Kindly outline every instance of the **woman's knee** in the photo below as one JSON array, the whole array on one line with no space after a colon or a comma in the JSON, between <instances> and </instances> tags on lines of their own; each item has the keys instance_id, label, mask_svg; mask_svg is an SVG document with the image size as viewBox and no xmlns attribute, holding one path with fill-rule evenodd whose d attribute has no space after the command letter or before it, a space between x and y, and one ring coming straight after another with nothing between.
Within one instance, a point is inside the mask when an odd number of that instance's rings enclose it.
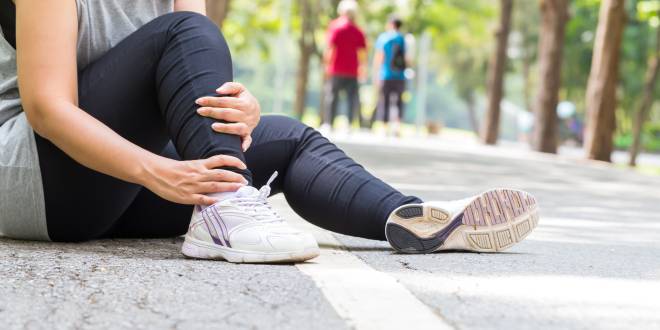
<instances>
[{"instance_id":1,"label":"woman's knee","mask_svg":"<svg viewBox=\"0 0 660 330\"><path fill-rule=\"evenodd\" d=\"M169 37L170 41L177 40L181 40L198 41L205 46L218 46L229 55L229 48L224 37L221 32L218 26L206 16L198 13L186 11L165 14L155 19L153 23L161 26L161 28L166 30Z\"/></svg>"},{"instance_id":2,"label":"woman's knee","mask_svg":"<svg viewBox=\"0 0 660 330\"><path fill-rule=\"evenodd\" d=\"M216 25L206 16L195 12L185 11L178 11L176 12L168 13L160 16L155 19L154 18L154 22L159 22L159 24L163 24L170 27L174 27L178 25L184 25L190 23L196 25L200 27L209 26L215 27L216 31L218 29Z\"/></svg>"}]
</instances>

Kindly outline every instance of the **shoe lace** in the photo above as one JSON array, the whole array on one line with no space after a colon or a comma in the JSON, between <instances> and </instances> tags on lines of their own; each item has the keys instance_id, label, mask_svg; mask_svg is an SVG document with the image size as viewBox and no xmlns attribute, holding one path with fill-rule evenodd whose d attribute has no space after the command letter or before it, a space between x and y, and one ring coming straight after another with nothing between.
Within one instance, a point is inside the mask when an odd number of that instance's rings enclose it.
<instances>
[{"instance_id":1,"label":"shoe lace","mask_svg":"<svg viewBox=\"0 0 660 330\"><path fill-rule=\"evenodd\" d=\"M275 171L266 184L257 191L256 189L253 194L237 197L232 200L232 203L243 210L247 214L260 221L267 222L275 222L284 221L282 217L271 207L267 200L271 190L270 185L278 175L278 171Z\"/></svg>"}]
</instances>

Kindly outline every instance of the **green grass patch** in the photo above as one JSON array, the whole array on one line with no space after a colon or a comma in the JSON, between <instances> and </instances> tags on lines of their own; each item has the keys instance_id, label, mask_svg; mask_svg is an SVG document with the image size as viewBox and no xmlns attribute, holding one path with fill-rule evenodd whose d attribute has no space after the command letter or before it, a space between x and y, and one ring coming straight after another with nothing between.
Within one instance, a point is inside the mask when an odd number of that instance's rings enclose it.
<instances>
[{"instance_id":1,"label":"green grass patch","mask_svg":"<svg viewBox=\"0 0 660 330\"><path fill-rule=\"evenodd\" d=\"M615 167L625 169L631 169L635 171L643 174L656 176L660 176L660 166L656 165L638 165L634 167L631 167L625 164L615 164Z\"/></svg>"}]
</instances>

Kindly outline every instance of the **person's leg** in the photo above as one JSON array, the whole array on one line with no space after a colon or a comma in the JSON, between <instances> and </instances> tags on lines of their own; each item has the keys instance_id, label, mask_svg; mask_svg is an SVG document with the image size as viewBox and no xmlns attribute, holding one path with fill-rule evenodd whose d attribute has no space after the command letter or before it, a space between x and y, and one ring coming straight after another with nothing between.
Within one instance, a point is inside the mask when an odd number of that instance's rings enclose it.
<instances>
[{"instance_id":1,"label":"person's leg","mask_svg":"<svg viewBox=\"0 0 660 330\"><path fill-rule=\"evenodd\" d=\"M388 80L383 80L381 84L379 96L379 108L378 110L382 115L383 122L387 124L390 118L390 107L391 99L390 97L391 93L390 88L390 84Z\"/></svg>"},{"instance_id":2,"label":"person's leg","mask_svg":"<svg viewBox=\"0 0 660 330\"><path fill-rule=\"evenodd\" d=\"M215 89L232 78L232 65L228 48L216 26L204 16L191 13L175 13L160 17L142 27L85 69L79 75L79 97L80 107L124 137L150 151L160 153L171 138L178 152L184 159L199 159L221 154L243 158L239 137L215 133L210 128L213 120L196 115L194 100L200 96L213 95ZM47 140L36 137L44 186L49 237L56 241L78 241L96 238L107 232L132 203L142 188L93 171L80 165ZM242 173L250 180L249 172Z\"/></svg>"},{"instance_id":3,"label":"person's leg","mask_svg":"<svg viewBox=\"0 0 660 330\"><path fill-rule=\"evenodd\" d=\"M391 212L402 205L422 202L418 197L406 196L372 175L315 130L294 119L283 116L264 116L253 133L253 144L245 154L247 165L252 173L254 187L264 186L275 170L280 174L271 185L271 195L283 192L290 206L304 219L320 227L343 234L371 239L385 240L385 224ZM185 234L192 208L168 202L145 190L138 195L136 201L122 217L117 227L111 232L110 237L170 237ZM171 148L163 153L168 157L176 159L176 153Z\"/></svg>"},{"instance_id":4,"label":"person's leg","mask_svg":"<svg viewBox=\"0 0 660 330\"><path fill-rule=\"evenodd\" d=\"M372 239L384 240L385 222L392 211L401 205L422 202L418 197L406 196L372 175L333 144L315 130L293 119L282 116L264 116L253 134L254 143L245 154L247 163L252 173L255 187L262 186L276 169L280 174L272 185L272 193L283 192L290 206L304 219L320 227L343 234Z\"/></svg>"},{"instance_id":5,"label":"person's leg","mask_svg":"<svg viewBox=\"0 0 660 330\"><path fill-rule=\"evenodd\" d=\"M281 174L272 184L271 194L283 192L293 209L305 219L321 227L344 234L373 239L388 239L393 248L403 253L427 253L439 250L453 249L477 251L501 251L524 239L538 223L538 208L535 198L524 192L506 189L491 190L464 200L447 202L435 201L423 203L419 198L405 196L372 176L316 131L290 118L279 116L265 116L255 131L255 144L246 154L248 166L253 170L254 186L264 185L275 169ZM190 207L178 205L161 199L147 191L142 191L125 216L132 221L118 227L115 237L168 237L182 235L189 222L180 220L191 211ZM164 227L157 220L165 220L165 228L154 234L153 227ZM173 148L164 155L176 158Z\"/></svg>"},{"instance_id":6,"label":"person's leg","mask_svg":"<svg viewBox=\"0 0 660 330\"><path fill-rule=\"evenodd\" d=\"M362 127L362 122L363 122L361 113L359 95L359 86L357 78L346 78L345 85L347 97L348 114L349 124L352 124L356 115L357 117L359 126Z\"/></svg>"},{"instance_id":7,"label":"person's leg","mask_svg":"<svg viewBox=\"0 0 660 330\"><path fill-rule=\"evenodd\" d=\"M332 76L328 80L326 87L326 97L325 95L326 104L325 108L326 108L324 123L332 126L336 117L337 113L338 104L340 88L341 88L340 84L339 77Z\"/></svg>"},{"instance_id":8,"label":"person's leg","mask_svg":"<svg viewBox=\"0 0 660 330\"><path fill-rule=\"evenodd\" d=\"M403 99L403 93L405 92L405 88L406 82L403 80L392 81L394 90L393 92L397 109L397 121L402 121L404 118L404 111L405 111Z\"/></svg>"}]
</instances>

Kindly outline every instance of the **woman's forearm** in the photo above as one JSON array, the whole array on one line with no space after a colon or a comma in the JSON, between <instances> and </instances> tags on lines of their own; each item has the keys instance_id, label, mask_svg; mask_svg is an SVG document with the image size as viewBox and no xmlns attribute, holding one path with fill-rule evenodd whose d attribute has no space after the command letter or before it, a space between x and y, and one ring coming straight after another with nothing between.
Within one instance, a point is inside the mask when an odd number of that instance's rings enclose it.
<instances>
[{"instance_id":1,"label":"woman's forearm","mask_svg":"<svg viewBox=\"0 0 660 330\"><path fill-rule=\"evenodd\" d=\"M42 117L37 120L30 120L37 133L50 141L79 163L94 170L125 181L144 185L148 175L150 167L160 157L130 142L93 117L72 104L65 101L55 102L48 104L48 111L35 111Z\"/></svg>"}]
</instances>

